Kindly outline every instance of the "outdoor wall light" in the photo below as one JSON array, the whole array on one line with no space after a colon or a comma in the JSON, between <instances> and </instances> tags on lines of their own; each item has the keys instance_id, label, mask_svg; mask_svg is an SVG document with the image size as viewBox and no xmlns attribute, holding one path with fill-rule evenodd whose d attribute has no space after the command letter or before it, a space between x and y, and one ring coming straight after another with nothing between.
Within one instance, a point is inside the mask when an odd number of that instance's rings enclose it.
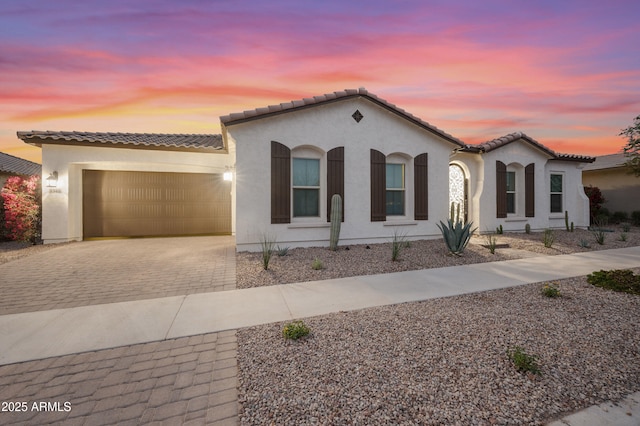
<instances>
[{"instance_id":1,"label":"outdoor wall light","mask_svg":"<svg viewBox=\"0 0 640 426\"><path fill-rule=\"evenodd\" d=\"M227 168L226 166L225 171L223 174L223 177L224 181L232 181L232 177L233 175L231 170L228 166Z\"/></svg>"},{"instance_id":2,"label":"outdoor wall light","mask_svg":"<svg viewBox=\"0 0 640 426\"><path fill-rule=\"evenodd\" d=\"M58 178L58 173L57 171L53 171L46 179L47 183L47 187L54 188L58 187L57 186Z\"/></svg>"}]
</instances>

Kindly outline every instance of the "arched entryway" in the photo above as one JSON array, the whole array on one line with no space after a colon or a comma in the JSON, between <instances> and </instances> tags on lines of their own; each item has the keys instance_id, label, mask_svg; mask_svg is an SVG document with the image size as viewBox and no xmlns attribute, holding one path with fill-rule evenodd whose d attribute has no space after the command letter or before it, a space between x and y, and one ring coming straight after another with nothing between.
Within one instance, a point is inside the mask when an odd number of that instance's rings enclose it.
<instances>
[{"instance_id":1,"label":"arched entryway","mask_svg":"<svg viewBox=\"0 0 640 426\"><path fill-rule=\"evenodd\" d=\"M468 180L462 167L458 164L452 163L449 167L449 207L453 202L456 206L460 204L460 216L466 224L468 220Z\"/></svg>"}]
</instances>

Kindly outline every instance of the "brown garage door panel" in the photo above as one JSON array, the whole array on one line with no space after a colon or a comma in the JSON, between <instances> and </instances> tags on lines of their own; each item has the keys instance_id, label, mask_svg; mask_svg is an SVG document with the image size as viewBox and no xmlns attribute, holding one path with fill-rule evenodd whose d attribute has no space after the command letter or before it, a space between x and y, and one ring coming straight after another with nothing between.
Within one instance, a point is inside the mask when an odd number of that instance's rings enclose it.
<instances>
[{"instance_id":1,"label":"brown garage door panel","mask_svg":"<svg viewBox=\"0 0 640 426\"><path fill-rule=\"evenodd\" d=\"M224 181L221 174L173 173L85 170L83 174L83 217L85 238L100 237L214 234L231 234L231 208L230 183Z\"/></svg>"}]
</instances>

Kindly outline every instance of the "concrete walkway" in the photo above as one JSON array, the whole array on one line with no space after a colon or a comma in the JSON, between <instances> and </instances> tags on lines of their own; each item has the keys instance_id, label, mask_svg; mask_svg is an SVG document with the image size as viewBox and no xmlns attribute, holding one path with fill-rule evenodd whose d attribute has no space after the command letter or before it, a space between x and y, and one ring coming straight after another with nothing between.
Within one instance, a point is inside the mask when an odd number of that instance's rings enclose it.
<instances>
[{"instance_id":1,"label":"concrete walkway","mask_svg":"<svg viewBox=\"0 0 640 426\"><path fill-rule=\"evenodd\" d=\"M0 365L63 355L229 330L262 324L356 309L430 299L584 275L600 269L612 269L640 267L640 247L627 248L547 257L538 257L499 262L356 277L238 290L170 297L0 316Z\"/></svg>"}]
</instances>

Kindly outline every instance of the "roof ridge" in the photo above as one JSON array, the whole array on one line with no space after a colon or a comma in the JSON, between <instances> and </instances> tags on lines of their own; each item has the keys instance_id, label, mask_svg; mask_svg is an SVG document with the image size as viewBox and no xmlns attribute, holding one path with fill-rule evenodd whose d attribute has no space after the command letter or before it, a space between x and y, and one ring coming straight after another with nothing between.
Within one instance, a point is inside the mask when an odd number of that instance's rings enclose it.
<instances>
[{"instance_id":1,"label":"roof ridge","mask_svg":"<svg viewBox=\"0 0 640 426\"><path fill-rule=\"evenodd\" d=\"M370 92L364 86L357 89L345 89L341 91L336 91L322 95L313 96L291 101L243 111L238 113L231 113L220 117L220 123L224 126L284 113L291 110L310 107L324 103L359 96L365 97L399 115L459 146L465 148L465 143L459 139L449 134L401 108L385 100Z\"/></svg>"}]
</instances>

